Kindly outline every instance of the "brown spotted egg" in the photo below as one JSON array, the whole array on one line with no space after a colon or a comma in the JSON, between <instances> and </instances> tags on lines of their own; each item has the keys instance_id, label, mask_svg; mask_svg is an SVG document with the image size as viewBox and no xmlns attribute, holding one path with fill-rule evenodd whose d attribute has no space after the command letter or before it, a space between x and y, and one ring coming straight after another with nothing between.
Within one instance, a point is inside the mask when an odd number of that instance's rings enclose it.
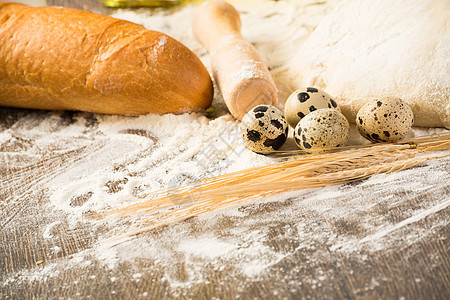
<instances>
[{"instance_id":1,"label":"brown spotted egg","mask_svg":"<svg viewBox=\"0 0 450 300\"><path fill-rule=\"evenodd\" d=\"M335 109L340 111L338 104L334 101L330 95L323 91L313 87L307 87L309 88L300 89L292 93L289 97L286 102L284 111L286 119L288 123L291 127L295 128L299 121L309 113L314 111L318 109L327 108Z\"/></svg>"},{"instance_id":2,"label":"brown spotted egg","mask_svg":"<svg viewBox=\"0 0 450 300\"><path fill-rule=\"evenodd\" d=\"M409 105L398 97L386 97L368 102L358 111L356 119L356 124L361 135L373 142L395 142L405 137L411 130L414 120L413 112Z\"/></svg>"},{"instance_id":3,"label":"brown spotted egg","mask_svg":"<svg viewBox=\"0 0 450 300\"><path fill-rule=\"evenodd\" d=\"M320 109L312 112L300 120L294 131L294 139L297 145L302 149L309 151L318 150L326 148L337 147L344 145L347 142L350 130L348 121L342 113L334 109L325 108L327 109Z\"/></svg>"},{"instance_id":4,"label":"brown spotted egg","mask_svg":"<svg viewBox=\"0 0 450 300\"><path fill-rule=\"evenodd\" d=\"M277 150L285 143L288 133L288 125L281 111L276 107L269 105L258 105L245 114L240 124L244 145L248 149L257 153L268 154Z\"/></svg>"}]
</instances>

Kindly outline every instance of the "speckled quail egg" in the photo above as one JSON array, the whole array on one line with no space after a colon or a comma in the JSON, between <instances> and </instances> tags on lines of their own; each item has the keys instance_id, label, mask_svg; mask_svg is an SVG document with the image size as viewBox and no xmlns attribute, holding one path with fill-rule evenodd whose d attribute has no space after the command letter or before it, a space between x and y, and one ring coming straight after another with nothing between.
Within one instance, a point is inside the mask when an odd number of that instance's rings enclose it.
<instances>
[{"instance_id":1,"label":"speckled quail egg","mask_svg":"<svg viewBox=\"0 0 450 300\"><path fill-rule=\"evenodd\" d=\"M309 113L314 111L318 109L326 108L330 108L335 109L340 111L338 104L334 101L330 95L323 91L313 87L307 87L309 88L300 89L292 93L289 97L286 102L284 111L286 119L289 125L295 128L299 121Z\"/></svg>"},{"instance_id":2,"label":"speckled quail egg","mask_svg":"<svg viewBox=\"0 0 450 300\"><path fill-rule=\"evenodd\" d=\"M368 102L358 111L356 119L356 124L361 135L373 142L395 142L405 137L411 130L414 120L413 112L409 105L398 97L386 97Z\"/></svg>"},{"instance_id":3,"label":"speckled quail egg","mask_svg":"<svg viewBox=\"0 0 450 300\"><path fill-rule=\"evenodd\" d=\"M254 152L262 154L268 154L277 150L285 143L288 133L288 125L281 111L276 107L269 105L258 105L245 114L240 125L240 126L245 147Z\"/></svg>"},{"instance_id":4,"label":"speckled quail egg","mask_svg":"<svg viewBox=\"0 0 450 300\"><path fill-rule=\"evenodd\" d=\"M348 139L350 129L348 121L342 113L334 109L325 108L327 109L320 109L312 112L300 120L300 121L295 128L294 135L294 139L297 145L302 149L309 151L323 149L323 148L338 147L344 145Z\"/></svg>"}]
</instances>

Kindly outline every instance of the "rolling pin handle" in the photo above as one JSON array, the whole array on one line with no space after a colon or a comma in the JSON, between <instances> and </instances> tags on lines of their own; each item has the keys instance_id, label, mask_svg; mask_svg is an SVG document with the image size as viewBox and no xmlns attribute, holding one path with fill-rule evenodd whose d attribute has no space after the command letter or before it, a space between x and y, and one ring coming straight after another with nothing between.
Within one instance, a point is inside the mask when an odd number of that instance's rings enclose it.
<instances>
[{"instance_id":1,"label":"rolling pin handle","mask_svg":"<svg viewBox=\"0 0 450 300\"><path fill-rule=\"evenodd\" d=\"M221 0L213 0L204 3L195 14L193 21L193 28L194 34L198 41L207 48L211 56L213 74L226 104L232 115L240 120L253 107L259 104L277 105L278 93L274 82L267 68L253 45L244 39L241 33L241 22L239 14L233 6Z\"/></svg>"}]
</instances>

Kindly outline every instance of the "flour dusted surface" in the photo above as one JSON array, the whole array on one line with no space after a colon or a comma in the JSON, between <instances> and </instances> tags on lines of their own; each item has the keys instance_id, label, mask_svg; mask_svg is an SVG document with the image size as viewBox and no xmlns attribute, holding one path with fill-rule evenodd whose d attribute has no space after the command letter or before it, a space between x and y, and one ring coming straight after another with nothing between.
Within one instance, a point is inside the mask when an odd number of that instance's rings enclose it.
<instances>
[{"instance_id":1,"label":"flour dusted surface","mask_svg":"<svg viewBox=\"0 0 450 300\"><path fill-rule=\"evenodd\" d=\"M390 1L352 0L336 7L334 11L327 15L307 40L298 48L296 56L291 62L290 71L297 86L316 86L324 89L336 97L345 115L353 122L357 112L367 101L387 96L400 97L413 108L416 126L437 126L450 128L450 67L449 63L450 43L450 2L438 0L410 0Z\"/></svg>"},{"instance_id":2,"label":"flour dusted surface","mask_svg":"<svg viewBox=\"0 0 450 300\"><path fill-rule=\"evenodd\" d=\"M107 238L128 228L134 220L114 220L106 224L91 217L89 213L140 201L140 195L209 177L267 164L274 158L254 154L243 147L236 121L226 112L221 97L215 93L213 118L200 113L177 115L127 117L101 115L79 112L48 112L6 109L0 119L0 206L0 236L12 236L12 242L2 244L0 258L7 263L0 265L0 292L22 290L50 295L55 292L47 286L69 291L66 295L76 298L132 295L136 297L192 297L213 289L212 295L252 297L262 281L267 280L273 285L260 296L294 298L308 291L333 295L336 280L344 274L352 281L353 289L343 284L348 293L366 296L385 289L387 283L397 277L389 271L398 261L417 262L414 252L425 240L444 235L448 224L448 187L450 162L448 158L431 162L422 167L388 175L380 175L363 182L270 196L193 218L135 238L114 247ZM238 7L242 14L244 36L254 43L286 98L291 91L286 64L323 18L340 1L268 1L258 6L243 5ZM209 66L209 56L193 37L190 24L195 8L187 6L169 15L163 11L150 16L142 11L117 11L116 15L164 32L186 44ZM415 129L410 137L439 132L443 129ZM425 285L428 279L422 272L411 272L413 282L420 281ZM32 253L29 264L20 262L21 251ZM386 261L386 268L371 267L376 257ZM34 237L32 245L19 244L21 236ZM364 143L353 128L352 142ZM284 149L295 149L291 141ZM144 284L152 279L154 288ZM81 284L89 287L83 295ZM369 276L366 270L374 270L375 275ZM33 259L45 262L35 266ZM404 286L417 291L409 283ZM398 260L397 253L405 254ZM433 266L419 265L426 269Z\"/></svg>"}]
</instances>

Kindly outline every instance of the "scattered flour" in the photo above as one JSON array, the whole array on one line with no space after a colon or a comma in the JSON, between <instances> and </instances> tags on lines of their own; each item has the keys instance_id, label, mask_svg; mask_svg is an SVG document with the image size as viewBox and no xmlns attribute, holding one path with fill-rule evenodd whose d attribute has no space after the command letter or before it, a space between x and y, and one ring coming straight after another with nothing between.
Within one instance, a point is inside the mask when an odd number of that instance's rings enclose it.
<instances>
[{"instance_id":1,"label":"scattered flour","mask_svg":"<svg viewBox=\"0 0 450 300\"><path fill-rule=\"evenodd\" d=\"M52 223L48 225L47 225L42 235L45 239L49 239L53 238L52 232L53 228L61 223L60 221L56 221Z\"/></svg>"},{"instance_id":2,"label":"scattered flour","mask_svg":"<svg viewBox=\"0 0 450 300\"><path fill-rule=\"evenodd\" d=\"M238 245L236 245L218 240L215 238L201 238L203 239L187 240L182 242L179 246L179 250L187 255L197 256L201 257L214 258L223 257L233 251L236 251Z\"/></svg>"},{"instance_id":3,"label":"scattered flour","mask_svg":"<svg viewBox=\"0 0 450 300\"><path fill-rule=\"evenodd\" d=\"M242 80L244 79L259 78L264 76L258 68L257 65L262 63L251 60L244 60L246 61L242 61L236 62L236 64L240 64L242 65L240 70L236 72L231 74L232 77L234 77L238 78Z\"/></svg>"},{"instance_id":4,"label":"scattered flour","mask_svg":"<svg viewBox=\"0 0 450 300\"><path fill-rule=\"evenodd\" d=\"M56 276L66 268L89 266L97 261L111 271L123 262L132 262L144 259L161 268L165 278L173 288L190 286L204 281L204 267L212 264L217 271L222 271L232 264L237 268L234 275L258 279L264 272L301 251L311 253L304 263L312 263L320 259L321 253L316 253L317 244L326 245L331 249L345 253L354 253L363 250L371 252L418 240L418 236L408 236L406 230L408 226L448 207L448 200L440 203L432 203L415 211L407 211L402 221L392 225L377 212L382 207L392 208L398 205L393 193L401 191L412 193L425 190L443 180L450 180L449 171L441 168L438 162L430 162L419 175L414 169L387 175L375 176L357 186L345 185L285 193L266 197L199 216L195 222L202 230L192 230L190 222L182 222L165 228L162 235L144 235L113 246L108 238L110 232L99 236L91 248L74 254L69 261L47 262L45 267L18 272L3 282L4 287L17 280L27 281L42 280ZM100 115L78 112L69 117L61 112L35 113L22 117L9 129L0 132L0 147L21 142L21 152L0 151L0 162L18 167L48 159L56 165L49 174L36 176L32 184L40 185L48 198L45 209L49 212L63 212L67 217L69 229L76 229L82 223L97 228L105 225L83 215L89 212L119 207L125 203L137 202L143 195L205 178L268 164L274 161L273 157L254 154L243 147L237 123L229 114L220 113L213 119L199 113L176 115L149 115L134 117ZM284 99L291 91L291 87L285 82L286 63L292 59L297 49L325 16L340 1L269 1L257 6L237 5L242 17L243 35L253 43L270 69ZM193 36L190 23L196 7L186 6L170 15L163 12L150 14L144 11L118 10L114 16L136 22L168 34L185 44L209 67L209 57ZM183 280L174 277L166 267L176 263L186 264L188 278ZM341 234L333 231L334 225L345 220L351 222L358 234ZM55 239L54 230L62 221L50 221L43 230L41 235L48 241ZM290 248L278 249L266 241L272 236L289 241ZM442 132L442 129L415 129L411 136ZM367 199L365 190L370 187L379 198L377 202ZM311 281L318 285L326 278L326 274L311 275ZM286 223L279 235L270 232L272 226ZM125 229L127 225L119 222L108 228L112 231ZM220 106L221 98L217 93L213 102L216 108ZM16 184L21 178L9 178L4 184ZM238 76L249 76L252 70L244 68ZM136 281L141 280L142 273L136 271L132 277ZM220 224L228 220L232 224L224 230ZM61 247L55 246L49 250L59 254ZM165 41L161 38L158 45L163 48ZM365 143L356 137L352 141ZM358 256L363 260L367 252ZM281 206L271 211L271 206Z\"/></svg>"},{"instance_id":5,"label":"scattered flour","mask_svg":"<svg viewBox=\"0 0 450 300\"><path fill-rule=\"evenodd\" d=\"M450 129L450 104L449 100L450 80L448 57L450 50L450 2L439 0L399 0L394 2L389 0L357 0L344 2L331 12L303 44L298 48L296 56L291 62L291 71L297 86L311 85L327 90L339 102L342 112L349 120L354 120L358 111L367 101L385 96L393 96L401 98L410 105L414 113L414 125L419 126L444 126Z\"/></svg>"}]
</instances>

